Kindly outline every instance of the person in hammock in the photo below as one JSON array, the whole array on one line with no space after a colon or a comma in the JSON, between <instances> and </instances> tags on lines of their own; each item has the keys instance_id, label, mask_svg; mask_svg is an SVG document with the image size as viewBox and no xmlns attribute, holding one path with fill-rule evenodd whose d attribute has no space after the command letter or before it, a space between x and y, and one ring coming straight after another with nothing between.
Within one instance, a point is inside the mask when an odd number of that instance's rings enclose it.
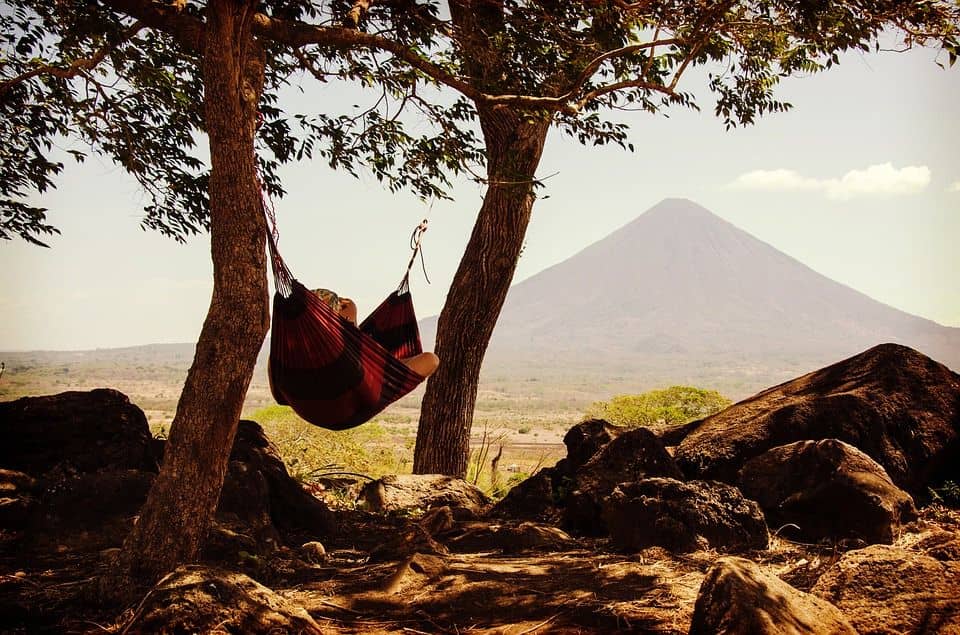
<instances>
[{"instance_id":1,"label":"person in hammock","mask_svg":"<svg viewBox=\"0 0 960 635\"><path fill-rule=\"evenodd\" d=\"M331 290L321 288L312 290L320 299L341 316L356 326L358 313L356 305L352 299L340 296ZM431 352L424 352L417 355L399 360L425 379L437 370L440 361L437 355Z\"/></svg>"}]
</instances>

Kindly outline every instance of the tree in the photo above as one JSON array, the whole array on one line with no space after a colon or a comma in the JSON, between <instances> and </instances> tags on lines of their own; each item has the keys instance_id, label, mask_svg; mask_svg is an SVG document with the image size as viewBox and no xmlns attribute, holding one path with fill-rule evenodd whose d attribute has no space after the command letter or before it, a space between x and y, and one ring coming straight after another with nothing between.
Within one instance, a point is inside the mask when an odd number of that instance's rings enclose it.
<instances>
[{"instance_id":1,"label":"tree","mask_svg":"<svg viewBox=\"0 0 960 635\"><path fill-rule=\"evenodd\" d=\"M626 144L623 126L599 118L601 108L642 108L653 112L670 105L695 105L677 86L688 67L731 59L730 67L709 81L718 96L717 112L729 125L751 122L756 115L785 108L771 93L780 74L829 67L840 51L874 42L883 27L901 27L909 44L932 42L956 53L957 7L946 3L623 2L619 0L576 3L454 0L445 19L438 3L409 0L312 2L308 0L98 0L17 0L1 24L0 105L7 125L0 128L0 238L18 236L35 243L56 232L41 209L22 202L27 191L51 188L62 166L52 149L60 137L79 138L135 176L149 196L144 225L179 239L209 228L214 272L214 293L177 410L161 470L136 527L122 549L120 575L150 581L195 556L215 508L242 403L267 326L265 235L259 180L271 195L283 194L276 172L278 163L321 155L333 166L355 172L364 164L392 188L409 187L422 196L441 196L449 174L473 162L485 162L487 194L440 320L437 350L444 362L428 386L415 458L416 470L463 475L480 364L516 265L536 191L536 169L547 133L554 124L585 142ZM323 81L334 76L353 80L379 93L374 106L358 115L287 114L280 103L283 87L304 71ZM413 138L404 133L401 108L414 108L436 123L436 134ZM423 84L449 86L462 96L452 104L424 97ZM195 156L194 137L205 132L210 150L209 166ZM476 147L472 121L478 121L486 156Z\"/></svg>"},{"instance_id":2,"label":"tree","mask_svg":"<svg viewBox=\"0 0 960 635\"><path fill-rule=\"evenodd\" d=\"M596 2L454 0L449 3L452 24L449 54L467 87L456 87L474 105L485 142L487 190L474 229L438 320L436 352L443 362L426 386L415 453L414 472L464 476L468 463L470 431L481 363L511 281L536 196L536 172L548 130L555 126L586 144L627 144L624 126L601 118L601 112L636 109L657 113L670 106L698 108L693 94L681 91L681 81L695 67L708 68L707 86L716 96L715 114L729 127L754 123L757 117L791 107L774 96L778 81L787 75L816 73L834 66L843 51L876 49L887 34L898 34L904 49L916 45L941 46L951 66L957 57L960 8L955 2L848 2L844 1L790 2L777 0L661 2L612 0Z\"/></svg>"},{"instance_id":3,"label":"tree","mask_svg":"<svg viewBox=\"0 0 960 635\"><path fill-rule=\"evenodd\" d=\"M185 1L120 0L47 2L24 0L5 7L0 36L4 49L0 64L3 163L0 167L0 238L19 237L36 244L58 231L46 221L45 210L22 202L26 192L51 188L62 165L53 149L61 137L78 138L135 176L150 199L143 224L178 239L209 228L214 275L212 298L170 432L161 470L120 556L117 578L149 583L177 565L194 559L216 508L243 400L269 323L265 249L266 227L260 183L273 195L283 194L275 172L278 163L322 154L334 166L356 171L362 161L393 188L408 186L422 196L440 195L448 173L473 156L472 133L450 130L448 118L460 115L445 108L430 112L449 126L434 136L411 137L379 106L385 101L411 102L429 111L431 106L414 95L424 76L396 62L398 56L420 61L417 46L429 47L435 26L431 7L370 8L368 2L334 3L333 14L323 15L312 2L235 0ZM358 80L381 91L380 101L360 116L289 115L277 107L283 88L298 70L320 78L339 77ZM379 12L390 26L370 36L357 26ZM195 155L194 136L205 132L209 148L209 166ZM85 152L70 150L78 161Z\"/></svg>"}]
</instances>

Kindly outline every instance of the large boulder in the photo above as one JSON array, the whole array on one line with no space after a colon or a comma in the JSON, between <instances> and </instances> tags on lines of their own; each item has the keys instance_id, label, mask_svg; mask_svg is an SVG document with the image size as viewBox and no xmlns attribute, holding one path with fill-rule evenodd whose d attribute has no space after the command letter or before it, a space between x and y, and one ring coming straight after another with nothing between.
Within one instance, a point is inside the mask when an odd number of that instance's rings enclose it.
<instances>
[{"instance_id":1,"label":"large boulder","mask_svg":"<svg viewBox=\"0 0 960 635\"><path fill-rule=\"evenodd\" d=\"M285 532L301 531L314 535L330 531L333 526L333 516L325 504L306 491L301 484L289 475L276 447L266 436L261 426L254 421L240 420L230 457L229 468L218 509L220 514L232 514L241 519L246 519L254 526L268 523Z\"/></svg>"},{"instance_id":2,"label":"large boulder","mask_svg":"<svg viewBox=\"0 0 960 635\"><path fill-rule=\"evenodd\" d=\"M72 391L50 396L26 397L0 404L0 437L4 440L0 447L0 467L19 471L38 477L56 467L81 472L94 472L101 469L130 469L156 471L158 462L151 452L151 435L144 413L123 394L113 389L97 389L89 392Z\"/></svg>"},{"instance_id":3,"label":"large boulder","mask_svg":"<svg viewBox=\"0 0 960 635\"><path fill-rule=\"evenodd\" d=\"M80 551L118 545L130 528L152 485L163 446L155 448L143 413L122 394L113 390L100 389L87 392L71 392L47 397L25 398L0 405L0 429L17 424L18 430L8 430L8 443L0 445L0 459L5 469L0 469L0 517L5 528L19 531L25 545L44 549L70 543ZM330 531L332 517L325 505L306 492L287 472L277 452L256 422L241 421L238 428L210 542L218 544L214 551L235 557L238 549L273 550L279 541L280 532L314 535Z\"/></svg>"},{"instance_id":4,"label":"large boulder","mask_svg":"<svg viewBox=\"0 0 960 635\"><path fill-rule=\"evenodd\" d=\"M708 571L701 585L696 602L689 635L853 635L857 633L838 608L820 598L796 589L772 575L765 573L754 562L736 557L724 557L717 561Z\"/></svg>"},{"instance_id":5,"label":"large boulder","mask_svg":"<svg viewBox=\"0 0 960 635\"><path fill-rule=\"evenodd\" d=\"M283 633L318 634L324 632L306 610L242 574L213 568L193 565L180 567L162 579L143 599L133 619L123 631L129 633L247 633L254 634Z\"/></svg>"},{"instance_id":6,"label":"large boulder","mask_svg":"<svg viewBox=\"0 0 960 635\"><path fill-rule=\"evenodd\" d=\"M770 525L776 527L791 525L798 527L797 537L807 540L832 539L859 539L869 543L891 543L901 525L916 519L917 515L911 496L895 486L882 467L868 456L849 444L833 439L817 441L801 441L774 448L748 461L739 472L739 486L743 493L760 504Z\"/></svg>"},{"instance_id":7,"label":"large boulder","mask_svg":"<svg viewBox=\"0 0 960 635\"><path fill-rule=\"evenodd\" d=\"M432 508L448 506L456 519L473 519L486 512L492 502L480 489L464 480L442 475L405 475L388 475L366 484L360 492L359 503L368 510L379 513L386 512L424 512Z\"/></svg>"},{"instance_id":8,"label":"large boulder","mask_svg":"<svg viewBox=\"0 0 960 635\"><path fill-rule=\"evenodd\" d=\"M960 633L960 562L941 561L929 556L886 545L873 545L866 548L845 553L840 560L824 573L810 591L837 606L848 618L854 627L862 633L890 634L909 633Z\"/></svg>"},{"instance_id":9,"label":"large boulder","mask_svg":"<svg viewBox=\"0 0 960 635\"><path fill-rule=\"evenodd\" d=\"M603 501L619 483L630 482L652 477L682 478L682 474L663 444L654 433L645 428L635 428L620 434L597 450L589 460L576 470L573 480L575 489L565 500L564 522L571 528L581 533L597 535L605 532L600 512Z\"/></svg>"},{"instance_id":10,"label":"large boulder","mask_svg":"<svg viewBox=\"0 0 960 635\"><path fill-rule=\"evenodd\" d=\"M689 478L713 479L735 484L740 466L769 449L802 440L839 439L860 449L884 467L895 484L915 496L925 495L928 484L946 479L960 480L960 375L908 347L886 343L853 357L762 392L704 420L679 443L674 456Z\"/></svg>"},{"instance_id":11,"label":"large boulder","mask_svg":"<svg viewBox=\"0 0 960 635\"><path fill-rule=\"evenodd\" d=\"M564 435L563 441L567 449L567 464L570 471L575 471L587 462L604 446L628 429L623 427L614 425L602 419L589 419L575 425Z\"/></svg>"},{"instance_id":12,"label":"large boulder","mask_svg":"<svg viewBox=\"0 0 960 635\"><path fill-rule=\"evenodd\" d=\"M561 513L558 504L563 494L559 486L563 481L563 476L554 468L547 467L540 470L532 476L519 483L508 491L506 495L491 508L490 515L503 518L510 518L533 521L553 521L559 518Z\"/></svg>"},{"instance_id":13,"label":"large boulder","mask_svg":"<svg viewBox=\"0 0 960 635\"><path fill-rule=\"evenodd\" d=\"M660 546L676 551L690 551L710 548L723 552L730 552L767 548L768 532L762 512L756 503L747 499L734 487L718 482L695 481L687 483L667 478L650 478L639 481L619 484L603 502L603 518L609 531L612 545L621 550L636 551L652 546Z\"/></svg>"}]
</instances>

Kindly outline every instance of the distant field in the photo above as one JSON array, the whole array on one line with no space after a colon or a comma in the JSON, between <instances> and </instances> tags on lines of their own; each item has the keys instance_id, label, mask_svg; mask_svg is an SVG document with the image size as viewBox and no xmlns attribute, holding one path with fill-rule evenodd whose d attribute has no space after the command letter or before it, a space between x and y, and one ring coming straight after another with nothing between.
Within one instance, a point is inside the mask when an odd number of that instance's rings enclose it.
<instances>
[{"instance_id":1,"label":"distant field","mask_svg":"<svg viewBox=\"0 0 960 635\"><path fill-rule=\"evenodd\" d=\"M493 359L484 368L476 405L472 443L476 452L481 452L486 437L489 449L485 468L502 443L504 451L499 464L504 477L531 472L540 465L551 465L564 454L562 436L594 402L620 394L632 394L676 384L685 384L718 390L734 400L812 369L790 363L796 370L775 372L733 360L727 365L706 363L688 370L653 363L643 370L624 367L592 368L559 363L541 366ZM24 396L111 387L128 395L145 413L155 433L167 433L194 352L191 345L156 345L142 347L74 352L24 352L0 353L6 369L0 380L0 402ZM364 465L373 472L410 470L423 386L395 404L354 434L323 433L299 420L289 409L276 407L267 387L265 360L262 355L244 405L243 416L259 421L276 440L289 464L304 439L310 439L311 466L324 462L324 447L329 448L329 462L342 461L336 444L358 434L368 434L363 443L377 459Z\"/></svg>"}]
</instances>

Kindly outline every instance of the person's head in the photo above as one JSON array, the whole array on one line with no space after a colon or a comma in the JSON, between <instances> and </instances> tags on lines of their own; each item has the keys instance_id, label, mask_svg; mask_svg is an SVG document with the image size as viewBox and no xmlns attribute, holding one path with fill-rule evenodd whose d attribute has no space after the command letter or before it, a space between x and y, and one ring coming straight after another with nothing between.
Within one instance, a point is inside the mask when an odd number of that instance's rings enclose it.
<instances>
[{"instance_id":1,"label":"person's head","mask_svg":"<svg viewBox=\"0 0 960 635\"><path fill-rule=\"evenodd\" d=\"M341 301L338 295L334 292L327 289L319 288L311 291L332 309L339 314L341 310Z\"/></svg>"}]
</instances>

